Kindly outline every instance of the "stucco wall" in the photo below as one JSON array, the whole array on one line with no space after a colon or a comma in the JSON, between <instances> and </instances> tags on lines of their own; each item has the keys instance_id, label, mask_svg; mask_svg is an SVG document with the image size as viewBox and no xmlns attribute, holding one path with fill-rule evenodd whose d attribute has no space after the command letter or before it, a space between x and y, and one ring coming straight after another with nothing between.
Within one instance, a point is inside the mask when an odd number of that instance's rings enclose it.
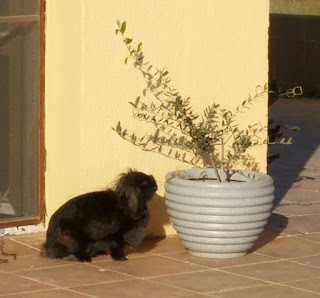
<instances>
[{"instance_id":1,"label":"stucco wall","mask_svg":"<svg viewBox=\"0 0 320 298\"><path fill-rule=\"evenodd\" d=\"M266 83L268 76L267 44L268 40L268 0L245 0L241 1L227 0L204 0L200 1L178 0L119 0L115 1L97 0L93 1L79 0L47 0L46 55L46 145L47 153L46 202L48 217L62 204L71 197L84 192L104 188L115 178L118 173L131 167L154 175L159 185L159 198L151 203L151 222L148 228L149 234L155 235L175 233L168 222L163 199L163 188L165 172L179 168L186 168L184 164L166 158L153 153L146 153L119 138L111 129L118 120L133 129L139 125L131 116L131 109L128 103L140 95L144 85L141 75L130 65L124 65L126 51L120 38L115 33L117 19L126 20L128 25L127 34L136 41L142 41L144 45L144 53L153 64L161 67L166 66L177 88L183 95L190 96L195 109L199 112L213 100L229 108L235 107L247 98L248 92L254 92L256 85ZM267 101L261 101L243 117L244 122L253 122L261 121L264 125L267 120ZM262 146L254 152L262 172L266 171L266 147Z\"/></svg>"}]
</instances>

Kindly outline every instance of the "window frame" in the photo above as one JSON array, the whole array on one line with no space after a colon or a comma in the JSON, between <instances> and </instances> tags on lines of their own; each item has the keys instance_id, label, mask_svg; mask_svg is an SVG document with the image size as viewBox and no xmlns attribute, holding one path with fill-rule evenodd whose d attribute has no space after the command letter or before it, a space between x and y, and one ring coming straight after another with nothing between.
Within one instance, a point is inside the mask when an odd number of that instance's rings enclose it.
<instances>
[{"instance_id":1,"label":"window frame","mask_svg":"<svg viewBox=\"0 0 320 298\"><path fill-rule=\"evenodd\" d=\"M46 222L45 221L46 210L45 205L45 181L46 161L45 138L45 7L45 0L39 0L39 6L40 11L39 16L39 105L39 131L40 129L39 138L40 136L39 143L39 179L38 183L39 187L39 205L38 216L25 219L14 219L2 222L0 222L0 228L5 228L19 226L34 225Z\"/></svg>"}]
</instances>

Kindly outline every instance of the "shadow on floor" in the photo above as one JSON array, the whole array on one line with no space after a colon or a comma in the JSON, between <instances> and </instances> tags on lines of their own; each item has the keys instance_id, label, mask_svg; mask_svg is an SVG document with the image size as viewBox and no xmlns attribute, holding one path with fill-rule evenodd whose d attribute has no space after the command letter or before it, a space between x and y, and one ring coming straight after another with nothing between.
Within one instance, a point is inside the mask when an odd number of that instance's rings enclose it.
<instances>
[{"instance_id":1,"label":"shadow on floor","mask_svg":"<svg viewBox=\"0 0 320 298\"><path fill-rule=\"evenodd\" d=\"M253 252L268 244L278 237L288 225L288 218L285 216L281 214L276 213L272 213L264 230L260 235L254 246L251 250L250 252Z\"/></svg>"},{"instance_id":2,"label":"shadow on floor","mask_svg":"<svg viewBox=\"0 0 320 298\"><path fill-rule=\"evenodd\" d=\"M276 197L275 206L277 206L291 188L306 188L309 182L313 180L319 173L317 169L320 165L320 157L315 154L319 147L320 141L320 117L320 99L309 99L300 98L296 99L279 99L270 107L269 118L278 124L286 124L300 127L300 131L294 132L288 132L284 137L292 136L293 140L292 145L272 145L269 149L269 155L280 153L280 158L274 161L269 165L268 174L273 177L276 189L275 193Z\"/></svg>"}]
</instances>

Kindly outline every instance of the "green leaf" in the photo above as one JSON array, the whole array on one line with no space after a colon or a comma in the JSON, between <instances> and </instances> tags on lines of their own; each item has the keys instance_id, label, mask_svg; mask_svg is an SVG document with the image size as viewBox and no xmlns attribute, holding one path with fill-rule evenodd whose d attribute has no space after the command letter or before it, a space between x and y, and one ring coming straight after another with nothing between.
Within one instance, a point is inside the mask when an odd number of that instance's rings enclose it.
<instances>
[{"instance_id":1,"label":"green leaf","mask_svg":"<svg viewBox=\"0 0 320 298\"><path fill-rule=\"evenodd\" d=\"M137 50L138 53L140 51L142 46L142 42L141 41L138 45Z\"/></svg>"},{"instance_id":2,"label":"green leaf","mask_svg":"<svg viewBox=\"0 0 320 298\"><path fill-rule=\"evenodd\" d=\"M140 101L140 96L138 96L135 101L134 107L135 105L136 109Z\"/></svg>"},{"instance_id":3,"label":"green leaf","mask_svg":"<svg viewBox=\"0 0 320 298\"><path fill-rule=\"evenodd\" d=\"M130 44L133 40L134 39L127 38L123 41L127 44Z\"/></svg>"},{"instance_id":4,"label":"green leaf","mask_svg":"<svg viewBox=\"0 0 320 298\"><path fill-rule=\"evenodd\" d=\"M127 64L128 60L128 56L126 59L125 57L125 64Z\"/></svg>"},{"instance_id":5,"label":"green leaf","mask_svg":"<svg viewBox=\"0 0 320 298\"><path fill-rule=\"evenodd\" d=\"M168 71L165 71L162 75L163 77L167 75L168 73Z\"/></svg>"},{"instance_id":6,"label":"green leaf","mask_svg":"<svg viewBox=\"0 0 320 298\"><path fill-rule=\"evenodd\" d=\"M127 134L127 129L124 129L121 135L123 136L121 137L125 137Z\"/></svg>"},{"instance_id":7,"label":"green leaf","mask_svg":"<svg viewBox=\"0 0 320 298\"><path fill-rule=\"evenodd\" d=\"M120 31L123 35L126 29L126 21L124 21L121 26Z\"/></svg>"},{"instance_id":8,"label":"green leaf","mask_svg":"<svg viewBox=\"0 0 320 298\"><path fill-rule=\"evenodd\" d=\"M116 127L116 129L115 129L118 134L120 134L122 129L121 126L121 124L119 120Z\"/></svg>"},{"instance_id":9,"label":"green leaf","mask_svg":"<svg viewBox=\"0 0 320 298\"><path fill-rule=\"evenodd\" d=\"M115 32L116 36L118 34L119 30L120 29L116 29Z\"/></svg>"}]
</instances>

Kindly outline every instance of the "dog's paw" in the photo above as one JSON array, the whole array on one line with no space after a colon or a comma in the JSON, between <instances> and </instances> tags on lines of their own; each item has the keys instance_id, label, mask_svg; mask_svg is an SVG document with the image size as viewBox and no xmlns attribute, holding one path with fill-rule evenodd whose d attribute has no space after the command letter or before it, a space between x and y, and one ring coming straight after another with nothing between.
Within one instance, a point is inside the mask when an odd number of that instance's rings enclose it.
<instances>
[{"instance_id":1,"label":"dog's paw","mask_svg":"<svg viewBox=\"0 0 320 298\"><path fill-rule=\"evenodd\" d=\"M116 261L127 261L130 259L126 256L120 256L122 257L114 258L112 258Z\"/></svg>"},{"instance_id":2,"label":"dog's paw","mask_svg":"<svg viewBox=\"0 0 320 298\"><path fill-rule=\"evenodd\" d=\"M79 253L74 255L77 257L78 261L83 262L90 262L92 261L91 256L85 253Z\"/></svg>"},{"instance_id":3,"label":"dog's paw","mask_svg":"<svg viewBox=\"0 0 320 298\"><path fill-rule=\"evenodd\" d=\"M113 260L118 261L127 261L128 259L129 258L125 255L123 251L113 251L112 253L111 251L111 256Z\"/></svg>"}]
</instances>

